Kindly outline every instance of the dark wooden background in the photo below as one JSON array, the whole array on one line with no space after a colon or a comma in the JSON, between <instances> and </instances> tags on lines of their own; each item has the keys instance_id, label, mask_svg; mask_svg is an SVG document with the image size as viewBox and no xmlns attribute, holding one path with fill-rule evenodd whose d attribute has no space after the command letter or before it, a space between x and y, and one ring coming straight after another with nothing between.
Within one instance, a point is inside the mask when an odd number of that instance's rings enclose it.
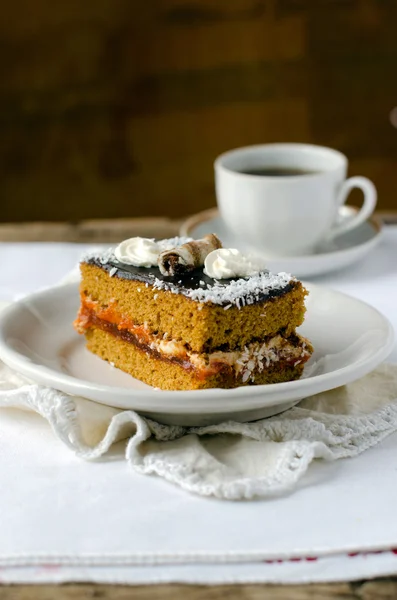
<instances>
[{"instance_id":1,"label":"dark wooden background","mask_svg":"<svg viewBox=\"0 0 397 600\"><path fill-rule=\"evenodd\" d=\"M275 141L303 141L329 145L346 152L351 159L350 173L370 176L378 186L381 209L397 209L397 128L397 111L391 112L397 104L397 1L391 0L14 0L2 3L0 14L0 218L4 221L128 217L147 215L181 216L215 205L212 164L218 152L241 145Z\"/></svg>"}]
</instances>

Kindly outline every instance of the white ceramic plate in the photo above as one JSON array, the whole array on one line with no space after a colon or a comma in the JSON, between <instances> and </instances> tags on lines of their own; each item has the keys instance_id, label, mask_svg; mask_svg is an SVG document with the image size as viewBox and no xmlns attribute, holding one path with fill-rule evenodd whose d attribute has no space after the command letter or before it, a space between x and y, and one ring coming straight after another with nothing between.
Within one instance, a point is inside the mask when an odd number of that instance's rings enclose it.
<instances>
[{"instance_id":1,"label":"white ceramic plate","mask_svg":"<svg viewBox=\"0 0 397 600\"><path fill-rule=\"evenodd\" d=\"M270 385L245 387L229 390L216 389L172 392L156 390L112 367L85 349L84 338L74 331L72 324L78 310L79 298L77 282L33 294L3 310L0 317L0 357L6 364L39 383L53 387L67 393L80 395L104 404L137 411L161 422L173 424L198 425L214 423L229 419L245 421L266 417L286 409L307 396L351 382L369 372L387 357L393 347L393 331L389 322L372 307L346 295L313 285L307 285L310 292L307 302L307 317L300 331L312 341L315 351L309 365L306 378L296 381Z\"/></svg>"},{"instance_id":2,"label":"white ceramic plate","mask_svg":"<svg viewBox=\"0 0 397 600\"><path fill-rule=\"evenodd\" d=\"M325 245L317 253L312 255L277 258L265 258L267 268L273 272L289 272L299 277L311 277L344 268L364 258L380 241L382 226L380 221L376 217L372 217L356 228L336 238L331 242ZM194 238L200 238L209 233L217 233L225 247L235 247L244 252L257 252L236 238L228 229L219 214L218 210L214 208L194 215L184 222L180 230L180 234L190 236ZM339 217L341 221L351 218L358 210L347 205L341 208Z\"/></svg>"}]
</instances>

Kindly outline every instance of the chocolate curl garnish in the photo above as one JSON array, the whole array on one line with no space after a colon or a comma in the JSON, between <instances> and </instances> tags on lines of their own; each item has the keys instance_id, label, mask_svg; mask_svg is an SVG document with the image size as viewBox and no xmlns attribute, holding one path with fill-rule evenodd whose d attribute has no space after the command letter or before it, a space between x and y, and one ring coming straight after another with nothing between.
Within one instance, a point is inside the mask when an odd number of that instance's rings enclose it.
<instances>
[{"instance_id":1,"label":"chocolate curl garnish","mask_svg":"<svg viewBox=\"0 0 397 600\"><path fill-rule=\"evenodd\" d=\"M161 273L165 276L173 276L185 273L191 271L204 265L205 259L210 252L222 247L222 244L215 234L209 234L200 239L184 244L179 247L168 250L161 253L158 258L158 265Z\"/></svg>"}]
</instances>

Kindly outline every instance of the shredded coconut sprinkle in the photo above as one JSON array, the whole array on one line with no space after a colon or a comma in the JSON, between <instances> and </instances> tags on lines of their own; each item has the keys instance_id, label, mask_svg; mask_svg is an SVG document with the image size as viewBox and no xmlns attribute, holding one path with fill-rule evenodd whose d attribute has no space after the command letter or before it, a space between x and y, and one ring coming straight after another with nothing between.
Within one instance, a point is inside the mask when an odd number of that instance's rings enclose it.
<instances>
[{"instance_id":1,"label":"shredded coconut sprinkle","mask_svg":"<svg viewBox=\"0 0 397 600\"><path fill-rule=\"evenodd\" d=\"M211 303L221 305L234 305L240 308L248 304L252 304L261 297L269 295L269 292L276 289L283 289L294 279L290 274L284 273L275 274L265 272L254 275L246 279L228 280L224 283L216 283L212 286L207 285L207 288L188 289L175 287L172 283L166 282L155 278L153 284L156 289L168 290L174 293L180 293L198 302Z\"/></svg>"},{"instance_id":2,"label":"shredded coconut sprinkle","mask_svg":"<svg viewBox=\"0 0 397 600\"><path fill-rule=\"evenodd\" d=\"M151 278L150 284L154 290L161 290L183 295L198 303L210 303L223 306L225 310L235 306L240 309L247 305L264 300L274 291L283 289L297 279L286 273L272 274L267 271L263 271L246 278L242 278L218 281L213 279L213 283L207 283L200 279L199 283L200 287L193 289L180 284L176 284L170 281L160 279L153 273L149 273L145 276ZM124 272L122 264L117 260L114 254L114 249L110 248L104 251L96 251L86 254L81 258L82 262L94 262L104 267L112 277L118 270L118 278ZM191 241L191 238L183 237L177 237L159 241L159 243L164 250ZM155 293L154 299L158 298Z\"/></svg>"}]
</instances>

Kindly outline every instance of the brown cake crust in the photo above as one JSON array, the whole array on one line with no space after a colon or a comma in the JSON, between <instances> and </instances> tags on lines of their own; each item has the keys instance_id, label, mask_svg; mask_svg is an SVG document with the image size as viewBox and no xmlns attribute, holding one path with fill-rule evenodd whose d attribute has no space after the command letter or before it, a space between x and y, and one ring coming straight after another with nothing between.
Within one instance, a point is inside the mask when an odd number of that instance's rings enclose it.
<instances>
[{"instance_id":1,"label":"brown cake crust","mask_svg":"<svg viewBox=\"0 0 397 600\"><path fill-rule=\"evenodd\" d=\"M186 296L155 288L144 283L110 276L106 270L96 265L82 262L81 267L82 280L80 290L82 301L95 302L102 309L111 308L116 321L143 325L151 333L167 335L169 339L183 342L195 352L205 352L215 348L239 349L253 340L260 340L281 331L288 337L303 322L305 310L304 299L307 292L299 281L293 280L290 289L276 297L239 308L232 306L226 310L223 306L195 301Z\"/></svg>"}]
</instances>

